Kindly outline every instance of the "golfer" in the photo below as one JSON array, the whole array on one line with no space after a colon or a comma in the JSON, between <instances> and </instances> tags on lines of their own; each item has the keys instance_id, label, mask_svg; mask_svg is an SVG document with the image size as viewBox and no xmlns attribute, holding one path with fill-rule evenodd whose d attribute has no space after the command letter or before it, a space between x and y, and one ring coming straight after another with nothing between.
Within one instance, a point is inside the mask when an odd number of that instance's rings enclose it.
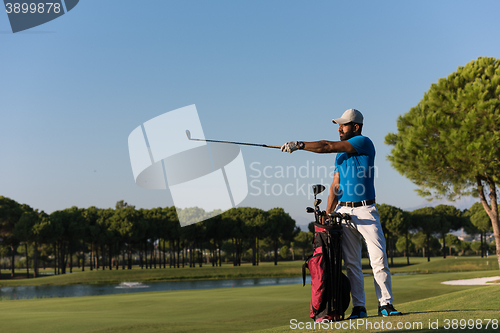
<instances>
[{"instance_id":1,"label":"golfer","mask_svg":"<svg viewBox=\"0 0 500 333\"><path fill-rule=\"evenodd\" d=\"M356 108L345 111L341 118L333 119L333 123L338 124L339 128L340 141L288 142L281 147L282 151L291 153L296 150L304 150L316 153L338 153L335 162L334 178L329 193L326 213L336 212L350 214L352 218L351 225L342 224L344 233L343 250L344 261L351 287L353 307L352 314L348 319L363 318L368 316L365 306L364 281L361 262L362 237L365 241L374 277L375 289L379 304L378 316L397 316L403 314L393 308L391 279L386 252L386 243L380 221L380 217L375 202L375 191L374 184L375 170L374 166L375 150L373 143L369 138L361 135L363 124L363 115Z\"/></svg>"}]
</instances>

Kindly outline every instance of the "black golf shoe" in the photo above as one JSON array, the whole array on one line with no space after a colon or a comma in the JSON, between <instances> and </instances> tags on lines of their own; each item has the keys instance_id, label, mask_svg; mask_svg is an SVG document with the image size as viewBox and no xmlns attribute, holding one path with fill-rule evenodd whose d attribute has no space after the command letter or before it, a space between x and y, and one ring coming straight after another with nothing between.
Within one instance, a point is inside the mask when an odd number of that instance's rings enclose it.
<instances>
[{"instance_id":1,"label":"black golf shoe","mask_svg":"<svg viewBox=\"0 0 500 333\"><path fill-rule=\"evenodd\" d=\"M367 317L367 311L365 307L361 306L357 306L353 307L351 315L346 319L352 319L363 318Z\"/></svg>"},{"instance_id":2,"label":"black golf shoe","mask_svg":"<svg viewBox=\"0 0 500 333\"><path fill-rule=\"evenodd\" d=\"M379 306L378 311L378 315L381 316L385 317L392 316L401 316L402 314L401 312L396 310L391 303L383 306Z\"/></svg>"}]
</instances>

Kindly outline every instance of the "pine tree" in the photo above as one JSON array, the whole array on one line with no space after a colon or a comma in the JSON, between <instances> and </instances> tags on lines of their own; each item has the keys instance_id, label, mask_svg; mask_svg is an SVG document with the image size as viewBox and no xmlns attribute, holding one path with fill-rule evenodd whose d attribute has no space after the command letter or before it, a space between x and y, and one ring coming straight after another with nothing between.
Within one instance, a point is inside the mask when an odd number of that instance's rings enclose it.
<instances>
[{"instance_id":1,"label":"pine tree","mask_svg":"<svg viewBox=\"0 0 500 333\"><path fill-rule=\"evenodd\" d=\"M498 211L498 200L497 185L500 180L500 59L480 57L432 85L421 101L397 120L398 132L387 134L385 143L393 146L391 154L388 158L395 169L419 186L418 193L423 196L438 198L446 197L451 200L466 195L473 195L480 198L483 207L491 220L496 243L500 243L500 229ZM500 246L496 251L500 264Z\"/></svg>"}]
</instances>

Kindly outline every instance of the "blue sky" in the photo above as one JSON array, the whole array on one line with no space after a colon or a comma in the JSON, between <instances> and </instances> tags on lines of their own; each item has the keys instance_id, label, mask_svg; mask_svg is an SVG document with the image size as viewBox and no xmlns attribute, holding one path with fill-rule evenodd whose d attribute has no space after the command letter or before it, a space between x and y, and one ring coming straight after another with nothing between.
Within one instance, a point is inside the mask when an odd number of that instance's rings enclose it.
<instances>
[{"instance_id":1,"label":"blue sky","mask_svg":"<svg viewBox=\"0 0 500 333\"><path fill-rule=\"evenodd\" d=\"M416 105L433 82L480 56L500 57L500 44L498 40L500 3L496 1L343 1L116 1L82 0L70 13L36 28L13 34L6 14L0 14L0 122L0 194L48 212L73 206L113 207L119 199L143 208L174 205L169 192L143 189L135 185L128 155L127 138L132 130L149 119L184 106L196 104L206 138L280 145L287 141L338 140L337 127L330 122L349 108L361 109L365 117L364 133L374 141L377 150L376 165L379 173L376 181L377 201L409 209L425 204L424 199L416 195L414 185L396 172L385 159L391 149L383 143L385 135L396 130L396 118ZM242 147L249 181L256 180L242 205L266 209L281 206L302 225L309 219L304 209L313 202L299 190L300 186L320 182L328 185L332 180L309 176L301 179L258 176L256 169L270 171L289 166L311 170L315 166L332 166L335 156L299 152L289 155L273 149ZM291 183L297 195L264 195L264 180L277 189ZM467 207L473 202L468 200L456 204Z\"/></svg>"}]
</instances>

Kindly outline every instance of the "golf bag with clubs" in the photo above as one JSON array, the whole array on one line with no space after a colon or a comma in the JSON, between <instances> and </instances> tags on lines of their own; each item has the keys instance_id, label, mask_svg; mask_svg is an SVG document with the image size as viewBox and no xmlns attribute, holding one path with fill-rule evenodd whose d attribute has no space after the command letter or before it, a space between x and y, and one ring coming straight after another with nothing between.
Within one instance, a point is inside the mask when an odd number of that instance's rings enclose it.
<instances>
[{"instance_id":1,"label":"golf bag with clubs","mask_svg":"<svg viewBox=\"0 0 500 333\"><path fill-rule=\"evenodd\" d=\"M348 279L342 272L342 230L341 221L351 219L347 213L343 215L336 213L332 213L327 216L326 212L319 209L320 199L316 199L316 195L324 191L325 187L322 185L313 185L314 199L314 208L308 207L306 212L315 214L313 246L313 254L307 258L302 268L303 282L305 286L306 267L310 272L312 285L311 290L310 316L315 322L330 321L336 321L344 319L344 314L348 307L350 302L350 284ZM325 217L324 225L322 222L323 217Z\"/></svg>"}]
</instances>

